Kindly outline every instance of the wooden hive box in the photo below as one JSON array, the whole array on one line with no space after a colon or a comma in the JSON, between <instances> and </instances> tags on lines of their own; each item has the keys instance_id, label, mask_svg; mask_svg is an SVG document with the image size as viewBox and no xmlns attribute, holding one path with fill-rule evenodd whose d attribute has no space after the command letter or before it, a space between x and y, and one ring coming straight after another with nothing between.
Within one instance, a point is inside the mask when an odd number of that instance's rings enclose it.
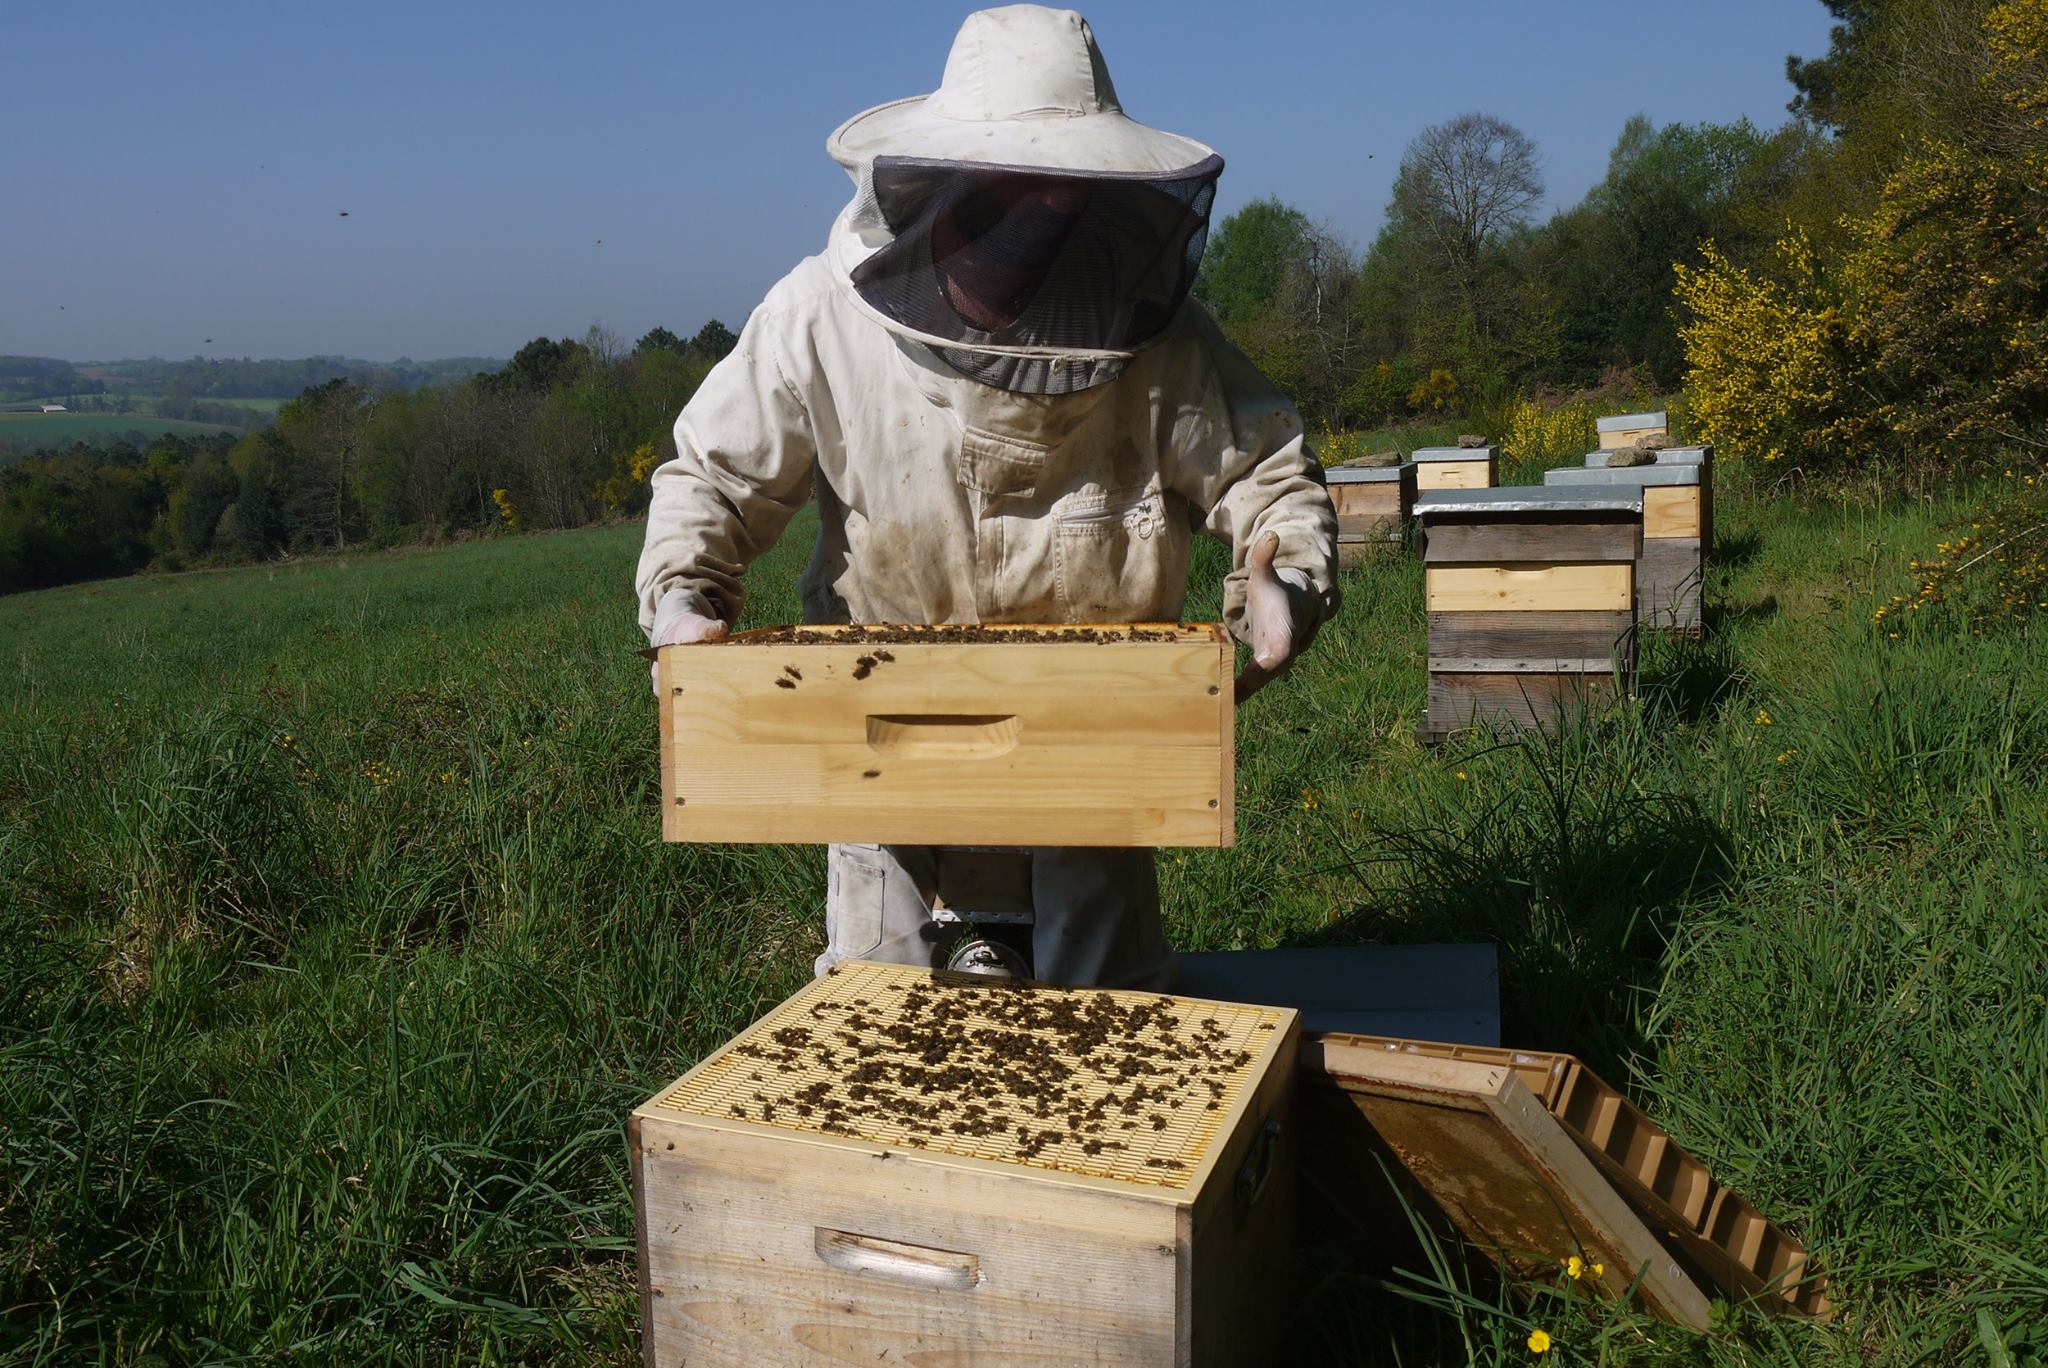
<instances>
[{"instance_id":1,"label":"wooden hive box","mask_svg":"<svg viewBox=\"0 0 2048 1368\"><path fill-rule=\"evenodd\" d=\"M1418 491L1487 488L1493 486L1497 477L1498 447L1489 445L1476 448L1450 447L1418 448L1411 454L1416 466L1416 487Z\"/></svg>"},{"instance_id":2,"label":"wooden hive box","mask_svg":"<svg viewBox=\"0 0 2048 1368\"><path fill-rule=\"evenodd\" d=\"M1389 1219L1377 1155L1405 1185L1420 1190L1473 1246L1505 1262L1521 1277L1549 1283L1570 1256L1601 1267L1593 1283L1617 1301L1633 1294L1644 1308L1667 1320L1702 1331L1710 1325L1710 1302L1704 1284L1670 1252L1511 1066L1479 1050L1433 1055L1389 1049L1370 1038L1331 1034L1305 1039L1301 1050L1304 1177L1311 1192L1369 1228Z\"/></svg>"},{"instance_id":3,"label":"wooden hive box","mask_svg":"<svg viewBox=\"0 0 2048 1368\"><path fill-rule=\"evenodd\" d=\"M1696 1279L1727 1299L1767 1310L1826 1319L1832 1312L1824 1279L1814 1269L1805 1247L1730 1188L1610 1085L1572 1055L1350 1034L1306 1035L1302 1059L1306 1079L1341 1083L1344 1069L1357 1066L1363 1052L1452 1061L1510 1070L1592 1161L1599 1173ZM1632 1278L1632 1271L1621 1275L1623 1286Z\"/></svg>"},{"instance_id":4,"label":"wooden hive box","mask_svg":"<svg viewBox=\"0 0 2048 1368\"><path fill-rule=\"evenodd\" d=\"M1393 467L1342 465L1328 468L1325 473L1331 498L1337 514L1339 546L1400 543L1411 519L1417 486L1416 466L1408 461Z\"/></svg>"},{"instance_id":5,"label":"wooden hive box","mask_svg":"<svg viewBox=\"0 0 2048 1368\"><path fill-rule=\"evenodd\" d=\"M1567 468L1545 472L1547 488L1639 487L1643 500L1643 544L1637 571L1638 622L1647 629L1697 634L1701 629L1701 596L1705 555L1710 542L1711 492L1707 465L1671 463L1638 466Z\"/></svg>"},{"instance_id":6,"label":"wooden hive box","mask_svg":"<svg viewBox=\"0 0 2048 1368\"><path fill-rule=\"evenodd\" d=\"M1631 446L1642 437L1666 437L1668 430L1667 411L1656 411L1603 417L1596 420L1596 432L1602 449L1619 449Z\"/></svg>"},{"instance_id":7,"label":"wooden hive box","mask_svg":"<svg viewBox=\"0 0 2048 1368\"><path fill-rule=\"evenodd\" d=\"M1417 514L1423 542L1428 638L1428 704L1417 738L1430 743L1469 726L1554 729L1568 714L1633 689L1635 598L1634 568L1642 540L1642 491L1629 486L1598 486L1586 489L1527 488L1442 491L1418 495Z\"/></svg>"},{"instance_id":8,"label":"wooden hive box","mask_svg":"<svg viewBox=\"0 0 2048 1368\"><path fill-rule=\"evenodd\" d=\"M728 641L659 650L664 837L671 841L1131 846L1228 846L1234 843L1233 644L1217 625L780 628L740 634Z\"/></svg>"},{"instance_id":9,"label":"wooden hive box","mask_svg":"<svg viewBox=\"0 0 2048 1368\"><path fill-rule=\"evenodd\" d=\"M1296 1164L1292 1105L1299 1031L1294 1012L1132 992L1050 988L850 960L808 986L633 1112L630 1123L646 1358L651 1368L872 1363L1226 1365L1268 1364L1285 1326Z\"/></svg>"}]
</instances>

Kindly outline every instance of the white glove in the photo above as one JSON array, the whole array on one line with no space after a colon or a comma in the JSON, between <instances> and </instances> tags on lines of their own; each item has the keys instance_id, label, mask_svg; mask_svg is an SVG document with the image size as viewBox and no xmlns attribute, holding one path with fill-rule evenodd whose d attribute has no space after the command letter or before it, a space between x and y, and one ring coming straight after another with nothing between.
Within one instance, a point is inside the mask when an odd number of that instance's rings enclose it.
<instances>
[{"instance_id":1,"label":"white glove","mask_svg":"<svg viewBox=\"0 0 2048 1368\"><path fill-rule=\"evenodd\" d=\"M1246 599L1246 623L1253 650L1253 661L1238 675L1233 693L1239 705L1288 668L1294 658L1310 643L1320 622L1319 604L1306 571L1294 568L1273 569L1272 562L1279 546L1279 534L1270 532L1260 539L1248 559L1249 578Z\"/></svg>"},{"instance_id":2,"label":"white glove","mask_svg":"<svg viewBox=\"0 0 2048 1368\"><path fill-rule=\"evenodd\" d=\"M670 590L657 605L651 644L655 647L724 640L729 633L725 622L702 611L707 606L700 596L690 590ZM660 690L659 661L651 663L651 687L658 698Z\"/></svg>"}]
</instances>

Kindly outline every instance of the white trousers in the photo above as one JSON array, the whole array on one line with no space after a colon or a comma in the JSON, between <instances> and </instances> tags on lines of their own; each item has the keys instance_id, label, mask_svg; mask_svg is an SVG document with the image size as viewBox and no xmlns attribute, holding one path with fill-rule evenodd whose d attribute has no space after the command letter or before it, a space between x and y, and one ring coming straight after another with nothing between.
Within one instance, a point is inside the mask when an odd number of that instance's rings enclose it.
<instances>
[{"instance_id":1,"label":"white trousers","mask_svg":"<svg viewBox=\"0 0 2048 1368\"><path fill-rule=\"evenodd\" d=\"M1001 849L838 844L828 847L827 948L814 965L819 975L844 958L862 958L931 968L947 928L931 918L935 899L960 912L1031 912L1034 978L1048 983L1171 991L1176 977L1175 961L1161 924L1153 851L1148 849L1076 848Z\"/></svg>"}]
</instances>

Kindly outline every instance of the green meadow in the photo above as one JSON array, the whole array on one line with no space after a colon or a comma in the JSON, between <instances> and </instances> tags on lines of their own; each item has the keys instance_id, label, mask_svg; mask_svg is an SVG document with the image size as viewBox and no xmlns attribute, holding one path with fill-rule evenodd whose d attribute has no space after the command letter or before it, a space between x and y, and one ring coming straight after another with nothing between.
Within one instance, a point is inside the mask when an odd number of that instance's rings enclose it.
<instances>
[{"instance_id":1,"label":"green meadow","mask_svg":"<svg viewBox=\"0 0 2048 1368\"><path fill-rule=\"evenodd\" d=\"M822 940L823 857L815 848L665 846L659 842L654 716L629 593L640 528L622 526L216 572L135 578L0 599L0 1097L0 1357L13 1362L638 1363L625 1113L802 981ZM1728 1310L1704 1337L1545 1286L1508 1290L1453 1256L1412 1276L1373 1269L1374 1231L1303 1251L1289 1364L1530 1364L1529 1332L1552 1336L1545 1364L2040 1365L2048 1355L2048 649L2038 631L1975 634L1937 609L1890 634L1872 611L1911 584L1908 562L1970 518L1967 498L1836 503L1728 486L1724 472L1707 639L1650 646L1638 700L1557 740L1472 737L1431 752L1413 744L1425 682L1420 567L1392 553L1344 575L1345 607L1301 665L1240 713L1237 849L1161 853L1169 926L1184 948L1488 939L1498 943L1506 1042L1579 1053L1819 1257L1841 1311L1825 1327ZM751 624L791 621L810 514L752 573ZM1214 616L1223 559L1201 554L1189 616Z\"/></svg>"},{"instance_id":2,"label":"green meadow","mask_svg":"<svg viewBox=\"0 0 2048 1368\"><path fill-rule=\"evenodd\" d=\"M231 430L220 424L164 419L145 414L97 413L0 413L0 439L13 439L41 446L54 446L101 437L120 437L138 430L147 439L166 435L199 436Z\"/></svg>"}]
</instances>

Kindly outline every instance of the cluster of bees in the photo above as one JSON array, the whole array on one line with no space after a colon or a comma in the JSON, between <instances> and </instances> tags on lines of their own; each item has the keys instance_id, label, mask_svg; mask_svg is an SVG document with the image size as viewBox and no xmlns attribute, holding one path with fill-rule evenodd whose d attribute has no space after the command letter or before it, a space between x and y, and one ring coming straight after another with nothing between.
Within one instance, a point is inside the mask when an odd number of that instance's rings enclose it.
<instances>
[{"instance_id":1,"label":"cluster of bees","mask_svg":"<svg viewBox=\"0 0 2048 1368\"><path fill-rule=\"evenodd\" d=\"M885 645L928 644L1176 642L1203 628L1186 624L1156 628L1140 626L1005 627L978 624L947 624L939 625L875 625L820 628L793 626L751 631L731 639L730 645ZM885 653L876 652L876 659L889 659Z\"/></svg>"},{"instance_id":2,"label":"cluster of bees","mask_svg":"<svg viewBox=\"0 0 2048 1368\"><path fill-rule=\"evenodd\" d=\"M1233 1081L1252 1060L1214 1013L1166 998L1121 999L1102 991L1052 988L1003 979L921 979L858 987L854 997L819 997L796 1022L741 1041L731 1049L737 1074L727 1113L738 1119L1081 1171L1097 1169L1123 1151L1127 1166L1180 1172L1188 1163L1180 1153L1156 1153L1183 1138L1158 1135L1180 1120L1183 1134L1225 1103Z\"/></svg>"}]
</instances>

